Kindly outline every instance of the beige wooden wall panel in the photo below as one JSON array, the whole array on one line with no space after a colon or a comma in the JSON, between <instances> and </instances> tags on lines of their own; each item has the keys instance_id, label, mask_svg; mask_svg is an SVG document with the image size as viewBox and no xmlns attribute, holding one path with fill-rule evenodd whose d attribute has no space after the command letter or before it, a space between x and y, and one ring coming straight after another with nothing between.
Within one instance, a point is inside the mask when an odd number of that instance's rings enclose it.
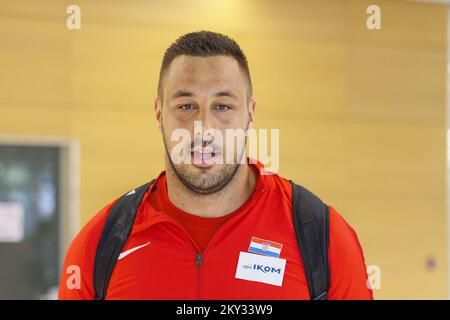
<instances>
[{"instance_id":1,"label":"beige wooden wall panel","mask_svg":"<svg viewBox=\"0 0 450 320\"><path fill-rule=\"evenodd\" d=\"M256 128L280 128L280 174L304 184L336 208L357 231L365 252L367 264L380 265L382 272L382 289L375 292L375 298L447 298L447 262L446 153L446 48L447 10L444 6L396 1L377 1L382 10L382 30L370 31L365 27L366 9L371 2L362 0L342 1L199 0L137 1L29 1L3 1L0 7L0 135L28 135L74 137L79 139L81 148L81 219L83 224L105 204L128 190L156 176L163 167L162 141L156 128L152 106L162 54L171 41L186 32L204 29L223 32L237 39L249 57L257 101ZM66 7L71 3L80 5L82 12L82 30L69 32L65 27ZM429 272L424 264L430 255L438 261L435 270Z\"/></svg>"}]
</instances>

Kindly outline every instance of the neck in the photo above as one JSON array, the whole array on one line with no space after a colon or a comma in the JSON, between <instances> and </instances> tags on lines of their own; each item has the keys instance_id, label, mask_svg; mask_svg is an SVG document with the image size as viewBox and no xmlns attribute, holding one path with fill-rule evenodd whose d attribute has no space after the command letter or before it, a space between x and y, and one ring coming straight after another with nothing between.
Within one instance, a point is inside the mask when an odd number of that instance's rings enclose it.
<instances>
[{"instance_id":1,"label":"neck","mask_svg":"<svg viewBox=\"0 0 450 320\"><path fill-rule=\"evenodd\" d=\"M255 172L251 169L249 164L241 164L235 175L231 180L224 188L213 194L206 195L197 193L187 188L178 178L170 165L166 161L166 176L168 197L173 204L180 209L191 214L203 217L211 218L224 216L232 212L237 209L247 201L251 195L255 187L257 177Z\"/></svg>"}]
</instances>

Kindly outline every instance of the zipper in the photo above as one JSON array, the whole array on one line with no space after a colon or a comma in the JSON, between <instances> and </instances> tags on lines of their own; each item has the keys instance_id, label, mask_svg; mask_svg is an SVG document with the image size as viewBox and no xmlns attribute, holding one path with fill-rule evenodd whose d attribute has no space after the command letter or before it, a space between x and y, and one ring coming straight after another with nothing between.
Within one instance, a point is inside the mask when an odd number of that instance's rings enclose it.
<instances>
[{"instance_id":1,"label":"zipper","mask_svg":"<svg viewBox=\"0 0 450 320\"><path fill-rule=\"evenodd\" d=\"M203 252L204 253L200 252L200 249L191 236L179 222L175 219L171 217L164 214L162 218L147 225L141 229L135 231L138 232L147 228L151 225L161 222L165 222L170 223L176 226L181 229L188 238L191 243L193 249L195 253L195 265L197 272L197 293L198 299L203 299L203 272L204 256L205 254L211 246L211 244L218 236L225 227L230 224L239 219L241 219L246 215L238 215L226 221L217 231L213 236L205 248ZM244 209L247 213L256 202L259 197L267 188L262 189L257 191L257 194L254 194L251 201L253 204Z\"/></svg>"},{"instance_id":2,"label":"zipper","mask_svg":"<svg viewBox=\"0 0 450 320\"><path fill-rule=\"evenodd\" d=\"M238 220L243 218L247 214L242 215L238 218L233 217L220 226L220 227L212 237L204 249L203 253L197 251L196 258L196 262L198 285L197 287L198 291L198 299L203 299L203 262L205 254L211 246L214 240L221 232L226 226ZM257 194L254 194L252 201L252 205L251 205L244 209L248 213L252 206L256 203L256 199L267 189L264 188L260 190L259 189ZM195 247L196 247L195 243L189 235ZM179 226L184 229L181 225Z\"/></svg>"},{"instance_id":3,"label":"zipper","mask_svg":"<svg viewBox=\"0 0 450 320\"><path fill-rule=\"evenodd\" d=\"M197 280L198 279L197 283L197 287L198 297L199 300L203 298L203 288L202 267L203 257L202 253L197 253L196 258Z\"/></svg>"}]
</instances>

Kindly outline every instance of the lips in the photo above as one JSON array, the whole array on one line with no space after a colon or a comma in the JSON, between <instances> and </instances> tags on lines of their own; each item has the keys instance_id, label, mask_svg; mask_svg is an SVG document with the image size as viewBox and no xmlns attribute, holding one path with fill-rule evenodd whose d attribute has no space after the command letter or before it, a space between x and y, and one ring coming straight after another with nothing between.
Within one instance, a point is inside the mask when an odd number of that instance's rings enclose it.
<instances>
[{"instance_id":1,"label":"lips","mask_svg":"<svg viewBox=\"0 0 450 320\"><path fill-rule=\"evenodd\" d=\"M216 153L213 151L207 151L203 150L201 151L193 151L191 152L192 158L192 163L196 166L204 168L204 167L208 167L212 166L215 162L216 157Z\"/></svg>"}]
</instances>

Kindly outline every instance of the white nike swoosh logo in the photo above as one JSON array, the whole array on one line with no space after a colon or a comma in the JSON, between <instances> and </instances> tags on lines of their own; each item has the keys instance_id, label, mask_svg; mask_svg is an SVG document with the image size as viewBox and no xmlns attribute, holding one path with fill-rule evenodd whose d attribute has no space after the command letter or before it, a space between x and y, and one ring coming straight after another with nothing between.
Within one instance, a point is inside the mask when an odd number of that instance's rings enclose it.
<instances>
[{"instance_id":1,"label":"white nike swoosh logo","mask_svg":"<svg viewBox=\"0 0 450 320\"><path fill-rule=\"evenodd\" d=\"M132 248L121 253L120 254L118 258L118 260L120 260L133 252L146 246L152 242L147 242L149 243L146 243L142 245Z\"/></svg>"},{"instance_id":2,"label":"white nike swoosh logo","mask_svg":"<svg viewBox=\"0 0 450 320\"><path fill-rule=\"evenodd\" d=\"M128 193L124 196L126 196L131 195L136 193L135 189L132 190Z\"/></svg>"}]
</instances>

